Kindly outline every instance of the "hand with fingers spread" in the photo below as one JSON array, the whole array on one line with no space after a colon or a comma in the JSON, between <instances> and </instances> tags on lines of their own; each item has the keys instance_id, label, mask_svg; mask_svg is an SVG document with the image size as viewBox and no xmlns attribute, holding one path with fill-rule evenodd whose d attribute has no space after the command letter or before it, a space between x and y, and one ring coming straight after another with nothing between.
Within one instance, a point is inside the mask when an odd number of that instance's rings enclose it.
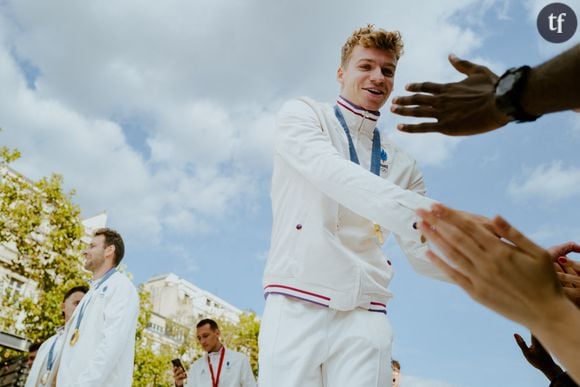
<instances>
[{"instance_id":1,"label":"hand with fingers spread","mask_svg":"<svg viewBox=\"0 0 580 387\"><path fill-rule=\"evenodd\" d=\"M538 305L548 304L563 293L553 269L551 259L547 251L535 245L500 218L490 221L495 232L490 231L481 221L480 216L454 210L436 203L430 212L418 209L417 213L423 220L418 226L428 241L436 245L447 258L447 261L431 251L427 254L432 261L475 300L515 321L523 323L540 317L541 311L536 310ZM511 244L499 239L498 235L509 240ZM529 286L538 282L541 286Z\"/></svg>"},{"instance_id":2,"label":"hand with fingers spread","mask_svg":"<svg viewBox=\"0 0 580 387\"><path fill-rule=\"evenodd\" d=\"M486 67L449 55L449 61L455 69L466 76L461 82L442 84L429 82L408 84L406 90L416 93L408 96L394 98L391 111L402 116L425 118L435 118L437 122L423 122L416 124L401 124L397 126L399 130L412 133L437 132L449 135L472 135L486 132L499 128L512 121L525 122L534 120L543 114L572 109L577 111L580 104L580 88L569 86L580 84L580 44L578 44L533 69L528 66L509 69L500 78Z\"/></svg>"},{"instance_id":3,"label":"hand with fingers spread","mask_svg":"<svg viewBox=\"0 0 580 387\"><path fill-rule=\"evenodd\" d=\"M405 90L417 93L409 96L394 98L391 111L402 116L435 118L438 122L430 122L415 124L398 124L398 129L405 132L439 132L450 135L469 135L481 133L493 130L505 125L509 122L509 118L496 109L494 91L498 76L486 67L450 55L449 60L454 68L467 76L464 80L455 83L441 84L429 82L408 84Z\"/></svg>"},{"instance_id":4,"label":"hand with fingers spread","mask_svg":"<svg viewBox=\"0 0 580 387\"><path fill-rule=\"evenodd\" d=\"M418 210L417 214L422 218L419 228L428 241L437 246L447 259L443 258L431 250L426 254L434 263L475 300L495 311L529 328L542 342L567 367L570 374L576 381L580 380L580 364L577 360L577 355L580 350L580 333L576 327L580 326L580 311L565 295L554 270L551 256L549 252L535 244L499 216L491 220L495 233L484 227L476 215L454 210L436 203L430 211Z\"/></svg>"}]
</instances>

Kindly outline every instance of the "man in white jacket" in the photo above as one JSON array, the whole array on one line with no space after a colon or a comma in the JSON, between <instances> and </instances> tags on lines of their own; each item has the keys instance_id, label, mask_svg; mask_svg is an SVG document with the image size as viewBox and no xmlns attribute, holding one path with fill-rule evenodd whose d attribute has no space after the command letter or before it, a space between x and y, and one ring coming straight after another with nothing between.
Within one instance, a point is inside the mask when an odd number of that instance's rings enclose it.
<instances>
[{"instance_id":1,"label":"man in white jacket","mask_svg":"<svg viewBox=\"0 0 580 387\"><path fill-rule=\"evenodd\" d=\"M126 276L115 269L124 256L124 244L120 235L114 230L104 228L96 231L89 245L83 253L85 260L85 268L93 273L90 289L77 308L66 329L57 377L57 387L102 387L106 386L127 387L132 386L135 336L139 304L139 300L136 288Z\"/></svg>"},{"instance_id":2,"label":"man in white jacket","mask_svg":"<svg viewBox=\"0 0 580 387\"><path fill-rule=\"evenodd\" d=\"M184 386L185 379L187 379L186 387L256 387L256 383L247 356L243 354L227 348L221 343L219 327L215 321L211 319L204 319L197 323L197 338L206 353L199 359L192 364L188 372L179 367L174 367L174 373L175 385L179 387Z\"/></svg>"},{"instance_id":3,"label":"man in white jacket","mask_svg":"<svg viewBox=\"0 0 580 387\"><path fill-rule=\"evenodd\" d=\"M307 97L286 102L279 113L276 132L272 186L273 226L270 252L265 270L263 284L266 301L259 341L259 386L264 387L355 387L388 386L391 382L389 373L392 337L392 331L386 317L387 302L392 296L387 287L393 275L392 263L382 253L381 246L391 231L417 271L441 279L446 277L425 258L427 248L416 228L416 208L429 208L434 201L423 196L425 189L422 176L414 160L389 140L381 136L376 128L381 109L391 93L397 64L403 44L399 33L376 29L371 25L355 30L343 47L337 76L341 92L334 105L318 103Z\"/></svg>"},{"instance_id":4,"label":"man in white jacket","mask_svg":"<svg viewBox=\"0 0 580 387\"><path fill-rule=\"evenodd\" d=\"M26 387L47 386L53 386L55 374L55 360L59 357L59 353L62 347L64 329L70 318L83 297L88 291L87 286L75 286L68 290L65 295L61 306L64 318L65 325L57 330L56 334L52 336L43 342L38 351L31 368L26 381Z\"/></svg>"}]
</instances>

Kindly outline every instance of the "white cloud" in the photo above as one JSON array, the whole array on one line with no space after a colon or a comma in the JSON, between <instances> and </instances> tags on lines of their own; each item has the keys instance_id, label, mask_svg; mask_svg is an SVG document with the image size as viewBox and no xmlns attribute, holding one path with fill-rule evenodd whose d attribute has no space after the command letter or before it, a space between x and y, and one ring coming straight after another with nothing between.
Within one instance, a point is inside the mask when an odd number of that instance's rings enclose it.
<instances>
[{"instance_id":1,"label":"white cloud","mask_svg":"<svg viewBox=\"0 0 580 387\"><path fill-rule=\"evenodd\" d=\"M549 164L543 164L526 173L522 177L512 180L509 186L509 192L514 198L531 197L538 197L550 201L567 198L580 194L580 167L569 166L565 165L560 161L555 161Z\"/></svg>"},{"instance_id":2,"label":"white cloud","mask_svg":"<svg viewBox=\"0 0 580 387\"><path fill-rule=\"evenodd\" d=\"M169 251L173 257L178 258L181 274L189 273L190 274L194 274L198 272L200 268L196 259L191 256L190 250L183 246L179 245L169 245Z\"/></svg>"},{"instance_id":3,"label":"white cloud","mask_svg":"<svg viewBox=\"0 0 580 387\"><path fill-rule=\"evenodd\" d=\"M156 133L148 141L152 154L152 162L164 162L180 165L185 163L215 165L229 160L239 138L239 134L234 125L230 116L226 110L214 103L203 101L168 108L161 112Z\"/></svg>"},{"instance_id":4,"label":"white cloud","mask_svg":"<svg viewBox=\"0 0 580 387\"><path fill-rule=\"evenodd\" d=\"M398 70L396 95L402 92L404 83L429 79L444 81L460 78L445 60L450 51L464 56L482 44L482 25L473 28L457 24L456 16L478 15L491 9L492 1L480 6L475 0L447 0L436 3L416 1L394 3L372 0L364 7L340 8L332 1L234 2L223 0L190 3L172 0L144 5L135 0L97 2L88 7L69 0L57 0L48 4L25 0L0 4L0 112L3 142L22 151L24 157L15 166L33 179L56 171L64 175L67 186L77 189L76 200L88 216L106 209L112 225L149 243L156 243L165 227L185 233L210 233L223 215L241 205L250 209L259 187L265 187L271 168L271 146L275 112L284 100L303 93L331 101L339 91L335 78L340 46L353 28L371 21L382 27L402 30L407 49ZM393 132L394 139L425 164L440 164L448 159L459 140L436 135L408 136ZM399 120L386 113L385 126L389 132ZM147 124L128 130L136 118L142 118ZM30 65L38 70L38 74L29 73ZM26 76L35 88L28 88Z\"/></svg>"},{"instance_id":5,"label":"white cloud","mask_svg":"<svg viewBox=\"0 0 580 387\"><path fill-rule=\"evenodd\" d=\"M415 134L406 134L395 130L388 134L398 144L412 155L422 165L440 165L448 160L453 150L463 139L456 137L451 137L433 133L417 135Z\"/></svg>"}]
</instances>

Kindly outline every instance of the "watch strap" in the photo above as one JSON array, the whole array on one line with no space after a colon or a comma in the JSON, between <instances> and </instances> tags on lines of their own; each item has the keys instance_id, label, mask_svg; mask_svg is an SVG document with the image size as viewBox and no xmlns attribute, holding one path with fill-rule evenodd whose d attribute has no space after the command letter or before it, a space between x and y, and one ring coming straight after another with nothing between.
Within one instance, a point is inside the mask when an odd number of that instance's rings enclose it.
<instances>
[{"instance_id":1,"label":"watch strap","mask_svg":"<svg viewBox=\"0 0 580 387\"><path fill-rule=\"evenodd\" d=\"M534 121L542 115L533 115L526 112L522 107L520 103L521 97L531 69L528 65L509 69L497 80L495 87L495 99L496 107L513 121L520 123ZM506 81L510 77L516 77L510 89L501 94L498 93L498 87L502 82Z\"/></svg>"}]
</instances>

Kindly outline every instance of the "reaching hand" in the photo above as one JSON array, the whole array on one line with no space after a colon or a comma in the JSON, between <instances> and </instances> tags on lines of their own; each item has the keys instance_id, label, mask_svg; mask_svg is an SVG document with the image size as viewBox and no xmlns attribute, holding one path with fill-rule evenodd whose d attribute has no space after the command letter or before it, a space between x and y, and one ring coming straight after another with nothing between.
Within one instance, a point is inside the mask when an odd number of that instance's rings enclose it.
<instances>
[{"instance_id":1,"label":"reaching hand","mask_svg":"<svg viewBox=\"0 0 580 387\"><path fill-rule=\"evenodd\" d=\"M545 314L550 311L554 301L563 298L563 292L555 273L549 253L532 242L501 218L497 216L492 222L496 234L503 237L505 241L500 239L486 228L479 220L479 216L454 210L436 203L431 211L417 210L418 215L423 219L419 226L424 236L444 253L448 260L444 259L432 251L427 252L428 257L455 282L477 301L511 319L527 326L550 318Z\"/></svg>"},{"instance_id":2,"label":"reaching hand","mask_svg":"<svg viewBox=\"0 0 580 387\"><path fill-rule=\"evenodd\" d=\"M508 123L509 119L496 108L494 94L498 76L486 67L450 55L449 60L452 66L458 71L466 75L465 79L459 82L443 84L429 82L421 83L413 83L406 86L406 90L418 93L407 96L394 98L391 111L402 116L436 118L438 122L424 122L417 124L398 124L398 129L405 132L419 133L426 132L438 132L450 135L468 135L479 134L499 128Z\"/></svg>"},{"instance_id":3,"label":"reaching hand","mask_svg":"<svg viewBox=\"0 0 580 387\"><path fill-rule=\"evenodd\" d=\"M535 336L531 335L531 345L528 347L522 337L518 334L514 334L515 339L528 363L542 372L550 380L556 377L562 370L554 361L551 356L537 339Z\"/></svg>"}]
</instances>

